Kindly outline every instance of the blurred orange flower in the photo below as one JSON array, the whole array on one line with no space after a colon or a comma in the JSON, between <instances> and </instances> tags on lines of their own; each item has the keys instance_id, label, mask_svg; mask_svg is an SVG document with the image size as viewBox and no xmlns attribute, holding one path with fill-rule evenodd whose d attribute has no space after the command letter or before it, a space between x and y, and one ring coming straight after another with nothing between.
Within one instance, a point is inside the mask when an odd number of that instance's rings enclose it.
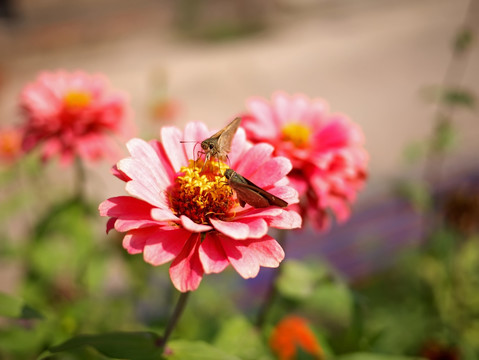
<instances>
[{"instance_id":1,"label":"blurred orange flower","mask_svg":"<svg viewBox=\"0 0 479 360\"><path fill-rule=\"evenodd\" d=\"M22 137L22 133L20 129L16 128L7 128L3 129L0 129L0 162L9 164L17 160L21 155L22 151L21 147Z\"/></svg>"},{"instance_id":2,"label":"blurred orange flower","mask_svg":"<svg viewBox=\"0 0 479 360\"><path fill-rule=\"evenodd\" d=\"M312 355L312 358L317 359L323 359L323 351L319 343L308 325L307 321L302 317L291 315L293 316L288 316L279 322L272 332L269 343L271 348L280 360L289 360L296 359L297 353L297 349L300 348L305 352Z\"/></svg>"}]
</instances>

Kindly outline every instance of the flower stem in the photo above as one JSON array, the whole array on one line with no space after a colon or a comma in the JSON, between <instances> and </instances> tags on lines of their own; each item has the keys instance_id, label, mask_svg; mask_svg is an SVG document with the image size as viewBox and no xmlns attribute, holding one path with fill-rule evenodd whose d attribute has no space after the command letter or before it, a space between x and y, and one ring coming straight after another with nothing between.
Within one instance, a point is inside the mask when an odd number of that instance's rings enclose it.
<instances>
[{"instance_id":1,"label":"flower stem","mask_svg":"<svg viewBox=\"0 0 479 360\"><path fill-rule=\"evenodd\" d=\"M270 309L274 301L278 294L277 287L277 282L282 270L281 263L275 270L273 274L263 301L259 309L256 320L256 327L261 328L264 324ZM284 251L287 237L287 232L284 230L280 230L279 235L277 241L282 247Z\"/></svg>"},{"instance_id":2,"label":"flower stem","mask_svg":"<svg viewBox=\"0 0 479 360\"><path fill-rule=\"evenodd\" d=\"M437 104L434 116L434 126L433 131L427 144L423 174L423 178L430 189L441 186L446 155L445 149L441 145L441 134L448 129L452 128L454 111L456 110L457 104L445 102L442 98ZM456 34L455 44L453 52L447 65L446 70L442 82L441 91L454 89L461 85L465 75L467 66L471 56L470 45L459 47L457 46L458 34ZM460 27L462 33L466 33L472 37L474 33L476 20L474 16L478 9L478 2L474 0L470 0L465 12L464 18ZM438 216L433 212L423 217L422 233L424 237L428 236L428 231L436 226L438 222Z\"/></svg>"},{"instance_id":3,"label":"flower stem","mask_svg":"<svg viewBox=\"0 0 479 360\"><path fill-rule=\"evenodd\" d=\"M80 157L76 157L75 160L76 182L76 197L81 200L83 199L84 195L84 191L86 179L85 167Z\"/></svg>"},{"instance_id":4,"label":"flower stem","mask_svg":"<svg viewBox=\"0 0 479 360\"><path fill-rule=\"evenodd\" d=\"M182 292L179 298L173 313L169 320L163 336L159 345L160 347L164 348L168 340L178 321L181 316L186 305L187 300L189 296L190 292Z\"/></svg>"}]
</instances>

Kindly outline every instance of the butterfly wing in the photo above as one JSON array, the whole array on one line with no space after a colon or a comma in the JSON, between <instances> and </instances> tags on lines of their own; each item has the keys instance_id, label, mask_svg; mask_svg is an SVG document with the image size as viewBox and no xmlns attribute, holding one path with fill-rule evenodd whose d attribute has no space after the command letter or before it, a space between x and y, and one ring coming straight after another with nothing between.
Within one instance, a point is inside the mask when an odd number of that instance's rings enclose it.
<instances>
[{"instance_id":1,"label":"butterfly wing","mask_svg":"<svg viewBox=\"0 0 479 360\"><path fill-rule=\"evenodd\" d=\"M224 157L230 152L231 148L232 141L237 130L241 122L241 118L237 117L220 132L218 139L218 143L217 147L219 156Z\"/></svg>"},{"instance_id":2,"label":"butterfly wing","mask_svg":"<svg viewBox=\"0 0 479 360\"><path fill-rule=\"evenodd\" d=\"M256 187L254 188L247 184L236 184L232 186L236 193L241 206L244 207L246 203L256 208L264 208L270 206L268 199L258 192Z\"/></svg>"},{"instance_id":3,"label":"butterfly wing","mask_svg":"<svg viewBox=\"0 0 479 360\"><path fill-rule=\"evenodd\" d=\"M245 205L240 202L247 203L256 208L262 208L270 206L286 207L288 203L256 185L249 180L242 176L236 173L231 172L230 179L229 183L237 193L237 197L242 207Z\"/></svg>"}]
</instances>

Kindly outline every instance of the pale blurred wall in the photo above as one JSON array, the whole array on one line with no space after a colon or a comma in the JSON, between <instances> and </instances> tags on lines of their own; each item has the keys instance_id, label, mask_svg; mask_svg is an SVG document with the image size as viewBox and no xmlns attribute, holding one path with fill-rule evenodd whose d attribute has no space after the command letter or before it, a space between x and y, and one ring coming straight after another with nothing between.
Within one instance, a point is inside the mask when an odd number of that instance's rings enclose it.
<instances>
[{"instance_id":1,"label":"pale blurred wall","mask_svg":"<svg viewBox=\"0 0 479 360\"><path fill-rule=\"evenodd\" d=\"M181 103L180 127L188 121L199 120L217 128L244 108L245 99L253 95L269 96L274 91L300 92L325 98L333 111L347 114L364 129L371 158L370 182L362 199L388 188L390 182L384 181L403 176L409 169L402 160L403 149L410 141L424 138L432 126L433 107L422 100L418 92L426 86L441 82L451 54L451 41L463 19L468 0L381 1L377 0L311 1L296 2L283 0L271 3L265 14L269 29L257 35L228 42L209 43L182 38L172 31L175 10L164 1L143 0L136 2L105 0L98 2L90 0L59 5L55 0L24 0L18 3L23 16L16 25L0 25L0 63L6 81L0 93L0 117L2 124L17 121L16 97L24 83L33 80L37 72L46 69L83 69L90 72L101 72L109 76L114 87L128 92L142 136L149 138L157 136L158 127L150 123L147 109L152 89L150 81L152 74L163 71L167 74L169 94ZM447 166L456 167L477 162L479 131L476 113L461 111L456 114L461 137L458 145ZM115 182L116 187L106 184L111 180L107 170L111 164L105 164L99 169L95 169L90 191L103 196L117 195L123 184ZM463 83L479 94L479 51L475 44Z\"/></svg>"}]
</instances>

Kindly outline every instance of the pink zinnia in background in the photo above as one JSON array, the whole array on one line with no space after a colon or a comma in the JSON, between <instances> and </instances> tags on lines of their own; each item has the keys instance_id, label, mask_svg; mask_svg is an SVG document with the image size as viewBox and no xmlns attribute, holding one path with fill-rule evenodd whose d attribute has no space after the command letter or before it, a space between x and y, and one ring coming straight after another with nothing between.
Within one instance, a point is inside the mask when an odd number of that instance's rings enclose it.
<instances>
[{"instance_id":1,"label":"pink zinnia in background","mask_svg":"<svg viewBox=\"0 0 479 360\"><path fill-rule=\"evenodd\" d=\"M110 135L125 135L131 130L130 125L126 121L127 112L125 96L108 88L109 84L107 78L102 75L91 75L81 71L70 73L63 71L40 73L36 81L25 86L20 95L20 106L25 116L23 147L24 151L29 151L36 147L41 147L42 160L47 160L59 154L62 164L69 164L77 156L85 160L97 160L106 156L116 160L119 155L118 147Z\"/></svg>"},{"instance_id":2,"label":"pink zinnia in background","mask_svg":"<svg viewBox=\"0 0 479 360\"><path fill-rule=\"evenodd\" d=\"M329 221L327 211L331 211L339 222L349 218L351 204L355 199L357 192L363 187L367 174L367 165L368 155L363 146L364 139L361 129L344 115L329 113L327 104L322 99L312 99L300 94L291 96L280 92L273 94L271 101L261 98L252 98L247 101L247 111L242 117L242 125L245 129L250 140L254 142L267 142L275 146L275 154L289 158L293 165L293 170L288 176L300 195L300 211L303 216L311 221L314 226L320 229L327 227Z\"/></svg>"},{"instance_id":3,"label":"pink zinnia in background","mask_svg":"<svg viewBox=\"0 0 479 360\"><path fill-rule=\"evenodd\" d=\"M110 198L99 205L100 215L111 217L106 230L114 229L126 233L122 245L131 254L143 253L144 260L153 265L161 265L171 261L170 276L175 287L182 292L196 290L204 274L221 272L230 264L244 278L254 277L258 274L260 266L277 267L284 258L284 252L275 239L267 235L268 228L293 229L301 226L301 218L297 213L288 209L273 207L258 209L248 206L241 208L223 173L227 166L213 159L203 168L203 160L194 161L194 143L179 143L183 140L202 141L213 134L201 123L189 123L183 133L175 127L163 127L161 133L161 142L155 140L148 142L138 139L129 140L127 146L131 156L120 161L114 169L114 174L126 183L126 189L129 195ZM299 202L297 191L288 185L286 175L292 168L290 161L283 157L272 157L273 147L268 144L253 145L246 141L245 132L240 128L235 135L229 155L230 167L266 190L292 204Z\"/></svg>"}]
</instances>

